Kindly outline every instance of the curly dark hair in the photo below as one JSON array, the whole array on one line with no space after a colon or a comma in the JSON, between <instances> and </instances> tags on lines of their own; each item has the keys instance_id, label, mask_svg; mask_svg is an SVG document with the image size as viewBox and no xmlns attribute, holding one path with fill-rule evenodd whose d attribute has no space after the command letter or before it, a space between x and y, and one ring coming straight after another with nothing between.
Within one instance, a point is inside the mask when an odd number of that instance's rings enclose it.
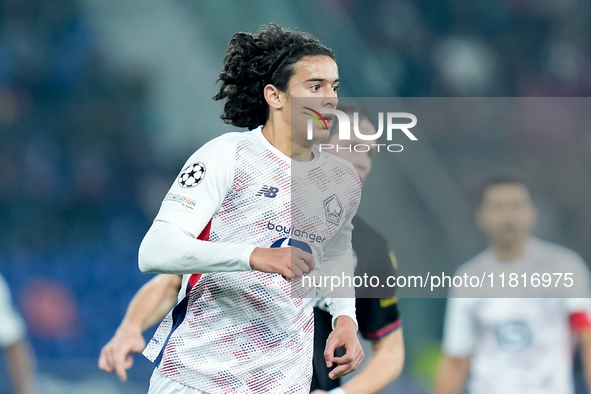
<instances>
[{"instance_id":1,"label":"curly dark hair","mask_svg":"<svg viewBox=\"0 0 591 394\"><path fill-rule=\"evenodd\" d=\"M223 113L220 117L227 123L239 127L245 127L251 130L265 123L269 114L269 107L263 96L264 85L271 84L283 92L287 90L289 82L295 71L294 65L305 56L328 56L335 60L334 52L310 34L280 27L276 24L272 23L261 28L256 34L237 32L231 40L224 61L224 65L218 79L221 83L220 91L212 98L218 100L226 99Z\"/></svg>"}]
</instances>

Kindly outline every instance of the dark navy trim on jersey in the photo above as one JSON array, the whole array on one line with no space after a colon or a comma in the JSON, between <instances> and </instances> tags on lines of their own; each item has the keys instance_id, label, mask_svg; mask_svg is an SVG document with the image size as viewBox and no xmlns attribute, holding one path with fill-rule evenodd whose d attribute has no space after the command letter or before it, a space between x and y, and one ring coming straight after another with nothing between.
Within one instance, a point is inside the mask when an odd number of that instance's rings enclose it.
<instances>
[{"instance_id":1,"label":"dark navy trim on jersey","mask_svg":"<svg viewBox=\"0 0 591 394\"><path fill-rule=\"evenodd\" d=\"M188 306L189 297L187 296L173 309L172 314L173 323L171 331L168 336L162 347L161 351L157 357L154 361L155 366L159 367L164 353L171 336L184 320L187 312Z\"/></svg>"},{"instance_id":2,"label":"dark navy trim on jersey","mask_svg":"<svg viewBox=\"0 0 591 394\"><path fill-rule=\"evenodd\" d=\"M167 345L172 335L179 326L184 321L188 307L189 297L190 291L199 280L203 274L192 274L188 281L186 291L186 297L173 308L172 315L173 323L172 328L163 345L160 352L154 361L155 366L158 368L161 362ZM211 218L197 238L199 240L208 241L210 234L212 221Z\"/></svg>"}]
</instances>

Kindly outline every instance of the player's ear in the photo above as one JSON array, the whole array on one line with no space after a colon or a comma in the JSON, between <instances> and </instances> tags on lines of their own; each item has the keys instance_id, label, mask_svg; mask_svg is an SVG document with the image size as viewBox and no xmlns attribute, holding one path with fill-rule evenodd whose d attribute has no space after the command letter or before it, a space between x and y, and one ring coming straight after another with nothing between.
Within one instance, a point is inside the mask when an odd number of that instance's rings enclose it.
<instances>
[{"instance_id":1,"label":"player's ear","mask_svg":"<svg viewBox=\"0 0 591 394\"><path fill-rule=\"evenodd\" d=\"M267 84L264 88L263 94L266 101L270 107L279 110L283 107L284 103L283 102L282 92L278 88L271 84Z\"/></svg>"}]
</instances>

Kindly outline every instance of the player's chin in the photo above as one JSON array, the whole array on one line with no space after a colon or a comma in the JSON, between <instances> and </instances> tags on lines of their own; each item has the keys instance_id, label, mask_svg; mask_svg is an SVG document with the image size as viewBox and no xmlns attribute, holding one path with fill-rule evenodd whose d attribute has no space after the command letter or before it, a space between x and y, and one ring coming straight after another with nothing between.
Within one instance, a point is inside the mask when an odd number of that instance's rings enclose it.
<instances>
[{"instance_id":1,"label":"player's chin","mask_svg":"<svg viewBox=\"0 0 591 394\"><path fill-rule=\"evenodd\" d=\"M496 240L497 238L497 243L504 248L509 248L513 246L520 240L520 237L517 231L504 231L497 235Z\"/></svg>"},{"instance_id":2,"label":"player's chin","mask_svg":"<svg viewBox=\"0 0 591 394\"><path fill-rule=\"evenodd\" d=\"M330 129L322 128L315 128L314 130L313 128L312 141L314 143L319 143L327 140L330 136Z\"/></svg>"}]
</instances>

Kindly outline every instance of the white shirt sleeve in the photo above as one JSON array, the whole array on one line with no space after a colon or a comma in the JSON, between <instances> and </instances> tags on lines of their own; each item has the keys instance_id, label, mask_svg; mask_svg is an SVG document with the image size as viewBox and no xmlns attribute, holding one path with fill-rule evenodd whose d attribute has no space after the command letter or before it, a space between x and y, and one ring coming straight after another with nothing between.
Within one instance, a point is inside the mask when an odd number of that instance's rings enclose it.
<instances>
[{"instance_id":1,"label":"white shirt sleeve","mask_svg":"<svg viewBox=\"0 0 591 394\"><path fill-rule=\"evenodd\" d=\"M561 268L567 273L571 273L570 278L572 278L573 286L571 289L567 289L568 294L575 298L565 298L564 302L566 309L569 314L584 313L591 316L591 280L588 268L585 262L577 253L570 251L570 255L564 260L562 262ZM565 283L566 279L562 281Z\"/></svg>"},{"instance_id":2,"label":"white shirt sleeve","mask_svg":"<svg viewBox=\"0 0 591 394\"><path fill-rule=\"evenodd\" d=\"M25 336L25 325L22 319L13 306L9 289L3 277L0 275L0 347L5 347L14 343Z\"/></svg>"},{"instance_id":3,"label":"white shirt sleeve","mask_svg":"<svg viewBox=\"0 0 591 394\"><path fill-rule=\"evenodd\" d=\"M215 272L242 271L250 271L249 257L256 246L224 243L214 243L196 239L219 209L233 183L236 143L237 139L230 139L222 136L207 143L190 157L164 199L156 219L141 243L139 253L139 264L141 272L154 273L185 274Z\"/></svg>"},{"instance_id":4,"label":"white shirt sleeve","mask_svg":"<svg viewBox=\"0 0 591 394\"><path fill-rule=\"evenodd\" d=\"M317 275L342 278L347 276L353 281L355 265L355 257L354 257L351 243L353 226L351 221L356 212L355 211L343 226L339 230L327 245L323 257L322 266ZM345 315L350 317L357 324L355 305L355 290L353 286L340 286L331 291L329 282L329 286L321 289L321 295L324 297L332 316L332 327L335 328L337 317Z\"/></svg>"},{"instance_id":5,"label":"white shirt sleeve","mask_svg":"<svg viewBox=\"0 0 591 394\"><path fill-rule=\"evenodd\" d=\"M459 358L468 356L471 354L475 338L475 324L470 309L470 299L464 298L447 298L447 304L444 324L443 347L443 351L447 356Z\"/></svg>"}]
</instances>

